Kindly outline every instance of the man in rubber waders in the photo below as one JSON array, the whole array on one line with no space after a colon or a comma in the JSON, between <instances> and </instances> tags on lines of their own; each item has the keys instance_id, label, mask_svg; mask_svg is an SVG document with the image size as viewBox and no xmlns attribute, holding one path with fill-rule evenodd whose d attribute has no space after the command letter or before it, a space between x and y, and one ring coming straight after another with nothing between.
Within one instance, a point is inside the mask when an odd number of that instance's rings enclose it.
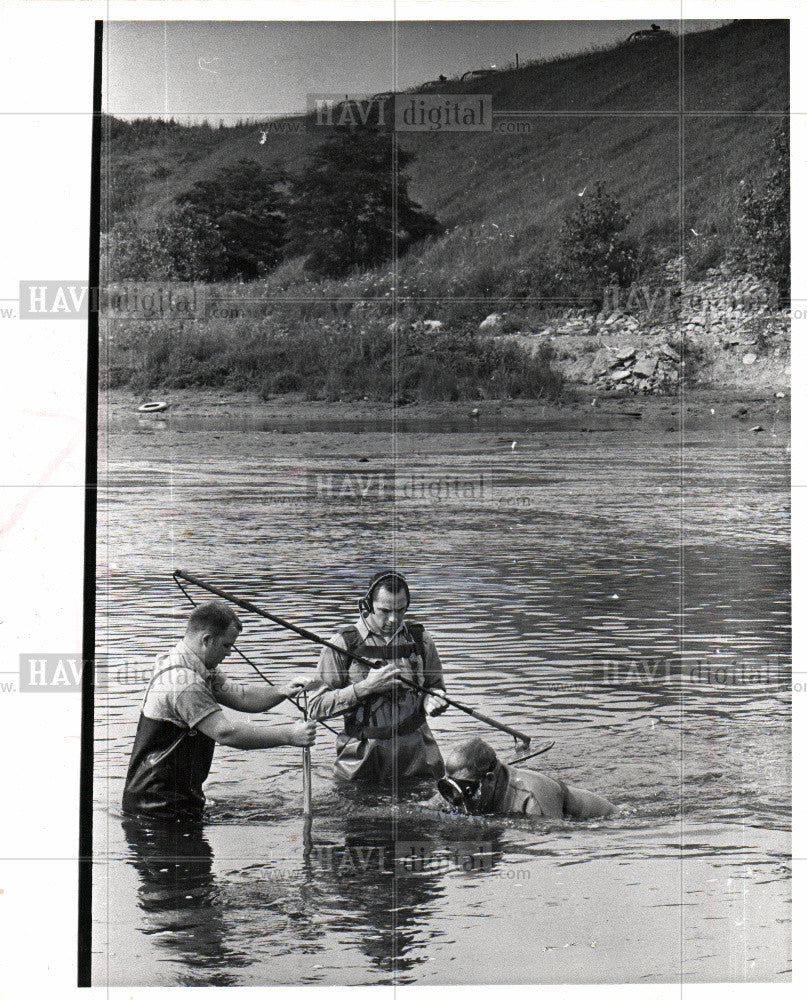
<instances>
[{"instance_id":1,"label":"man in rubber waders","mask_svg":"<svg viewBox=\"0 0 807 1000\"><path fill-rule=\"evenodd\" d=\"M222 705L241 712L263 712L304 691L309 678L298 677L279 687L263 684L245 685L231 680L218 667L232 649L242 625L230 607L218 601L198 605L189 617L184 638L168 653L157 657L155 668L144 697L123 794L123 809L126 814L161 821L201 821L206 800L201 787L209 773L216 743L246 751L282 746L309 747L315 740L315 722L302 722L270 727L234 721L223 714Z\"/></svg>"},{"instance_id":2,"label":"man in rubber waders","mask_svg":"<svg viewBox=\"0 0 807 1000\"><path fill-rule=\"evenodd\" d=\"M359 604L359 618L354 624L340 629L330 640L345 652L323 648L316 675L319 685L311 694L309 705L312 718L323 719L338 714L344 714L344 731L337 736L336 775L349 780L365 780L384 785L438 778L445 772L441 755L427 723L427 716L439 714L448 707L439 695L446 692L440 660L431 637L422 625L404 620L410 601L409 585L401 574L387 569L373 576ZM373 669L354 660L351 653L378 663ZM420 690L414 690L403 681L414 683Z\"/></svg>"},{"instance_id":3,"label":"man in rubber waders","mask_svg":"<svg viewBox=\"0 0 807 1000\"><path fill-rule=\"evenodd\" d=\"M446 776L438 781L438 789L444 800L464 812L475 814L514 814L538 817L575 819L580 820L608 816L616 811L616 807L602 796L582 788L569 786L560 780L526 768L518 769L500 762L494 750L481 739L475 738L463 743L446 757Z\"/></svg>"}]
</instances>

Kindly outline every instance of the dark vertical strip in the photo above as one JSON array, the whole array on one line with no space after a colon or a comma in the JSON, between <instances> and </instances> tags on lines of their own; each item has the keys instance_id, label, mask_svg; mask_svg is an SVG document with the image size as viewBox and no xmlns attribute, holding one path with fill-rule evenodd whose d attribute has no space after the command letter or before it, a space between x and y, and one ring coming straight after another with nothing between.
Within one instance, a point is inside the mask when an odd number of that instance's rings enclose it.
<instances>
[{"instance_id":1,"label":"dark vertical strip","mask_svg":"<svg viewBox=\"0 0 807 1000\"><path fill-rule=\"evenodd\" d=\"M684 936L684 866L683 843L684 837L685 739L684 735L685 711L684 666L686 651L686 562L685 539L686 500L684 468L685 446L685 389L684 385L685 353L685 332L683 318L679 317L678 337L680 346L678 389L679 417L679 451L678 468L679 490L679 538L678 571L679 634L678 639L679 675L679 865L678 879L679 899L679 987L681 1000L684 993L684 963L685 959ZM679 177L679 253L680 259L679 286L683 295L687 276L686 242L685 231L687 206L686 193L687 168L686 161L686 128L688 120L686 116L686 23L683 16L684 0L681 0L678 53L679 63L679 155L678 159Z\"/></svg>"},{"instance_id":2,"label":"dark vertical strip","mask_svg":"<svg viewBox=\"0 0 807 1000\"><path fill-rule=\"evenodd\" d=\"M100 247L102 98L102 61L103 21L95 21L90 192L88 350L87 359L84 559L83 592L83 648L81 750L79 815L78 915L78 987L91 986L92 932L92 824L94 689L97 491L99 332Z\"/></svg>"}]
</instances>

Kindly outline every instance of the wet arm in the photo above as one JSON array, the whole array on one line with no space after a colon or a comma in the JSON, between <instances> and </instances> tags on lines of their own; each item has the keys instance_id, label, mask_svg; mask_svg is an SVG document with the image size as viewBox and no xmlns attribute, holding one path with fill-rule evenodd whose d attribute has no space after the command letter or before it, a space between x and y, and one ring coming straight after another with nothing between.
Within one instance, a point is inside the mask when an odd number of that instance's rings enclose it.
<instances>
[{"instance_id":1,"label":"wet arm","mask_svg":"<svg viewBox=\"0 0 807 1000\"><path fill-rule=\"evenodd\" d=\"M227 717L222 710L212 713L199 722L195 727L219 744L239 749L263 749L281 746L298 745L295 729L300 725L264 726L238 722Z\"/></svg>"},{"instance_id":2,"label":"wet arm","mask_svg":"<svg viewBox=\"0 0 807 1000\"><path fill-rule=\"evenodd\" d=\"M286 694L280 686L274 687L264 683L248 685L234 681L221 674L223 679L215 688L214 693L217 701L226 707L243 712L262 712L271 709L286 699Z\"/></svg>"}]
</instances>

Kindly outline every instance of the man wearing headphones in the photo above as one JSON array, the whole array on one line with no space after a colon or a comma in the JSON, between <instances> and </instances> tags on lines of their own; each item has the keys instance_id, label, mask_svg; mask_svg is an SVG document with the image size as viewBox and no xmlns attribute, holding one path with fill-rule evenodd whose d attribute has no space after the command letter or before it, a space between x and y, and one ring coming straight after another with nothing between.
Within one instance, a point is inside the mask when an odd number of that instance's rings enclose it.
<instances>
[{"instance_id":1,"label":"man wearing headphones","mask_svg":"<svg viewBox=\"0 0 807 1000\"><path fill-rule=\"evenodd\" d=\"M342 714L345 728L337 740L336 774L350 780L366 780L385 785L440 778L445 773L442 757L425 718L429 715L437 715L448 707L439 694L445 692L441 663L432 639L423 626L404 620L411 598L405 577L389 569L373 575L359 604L359 618L354 625L340 629L330 640L345 652L323 648L316 675L320 685L312 694L308 705L311 718L319 720ZM373 669L352 659L351 653L379 663Z\"/></svg>"}]
</instances>

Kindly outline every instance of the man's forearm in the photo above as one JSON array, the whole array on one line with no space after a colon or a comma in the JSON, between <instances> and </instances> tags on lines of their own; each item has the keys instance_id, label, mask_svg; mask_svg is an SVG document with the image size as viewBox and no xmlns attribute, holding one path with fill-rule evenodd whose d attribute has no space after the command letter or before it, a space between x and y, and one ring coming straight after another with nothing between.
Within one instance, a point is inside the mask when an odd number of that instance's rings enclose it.
<instances>
[{"instance_id":1,"label":"man's forearm","mask_svg":"<svg viewBox=\"0 0 807 1000\"><path fill-rule=\"evenodd\" d=\"M231 690L225 704L229 707L242 712L261 712L269 710L284 701L286 697L277 687L272 687L267 684L252 684L248 685L241 685L239 691Z\"/></svg>"},{"instance_id":2,"label":"man's forearm","mask_svg":"<svg viewBox=\"0 0 807 1000\"><path fill-rule=\"evenodd\" d=\"M254 707L249 708L248 711L266 711L276 706L288 698L277 688L263 688L256 685L254 691L248 692L254 697L255 703Z\"/></svg>"},{"instance_id":3,"label":"man's forearm","mask_svg":"<svg viewBox=\"0 0 807 1000\"><path fill-rule=\"evenodd\" d=\"M244 750L270 748L280 746L293 745L293 727L289 725L274 726L272 727L234 723L230 731L220 741L223 745Z\"/></svg>"},{"instance_id":4,"label":"man's forearm","mask_svg":"<svg viewBox=\"0 0 807 1000\"><path fill-rule=\"evenodd\" d=\"M314 719L323 719L349 710L357 705L367 695L362 686L362 681L341 688L333 689L324 687L317 691L311 696L309 704L309 714Z\"/></svg>"}]
</instances>

